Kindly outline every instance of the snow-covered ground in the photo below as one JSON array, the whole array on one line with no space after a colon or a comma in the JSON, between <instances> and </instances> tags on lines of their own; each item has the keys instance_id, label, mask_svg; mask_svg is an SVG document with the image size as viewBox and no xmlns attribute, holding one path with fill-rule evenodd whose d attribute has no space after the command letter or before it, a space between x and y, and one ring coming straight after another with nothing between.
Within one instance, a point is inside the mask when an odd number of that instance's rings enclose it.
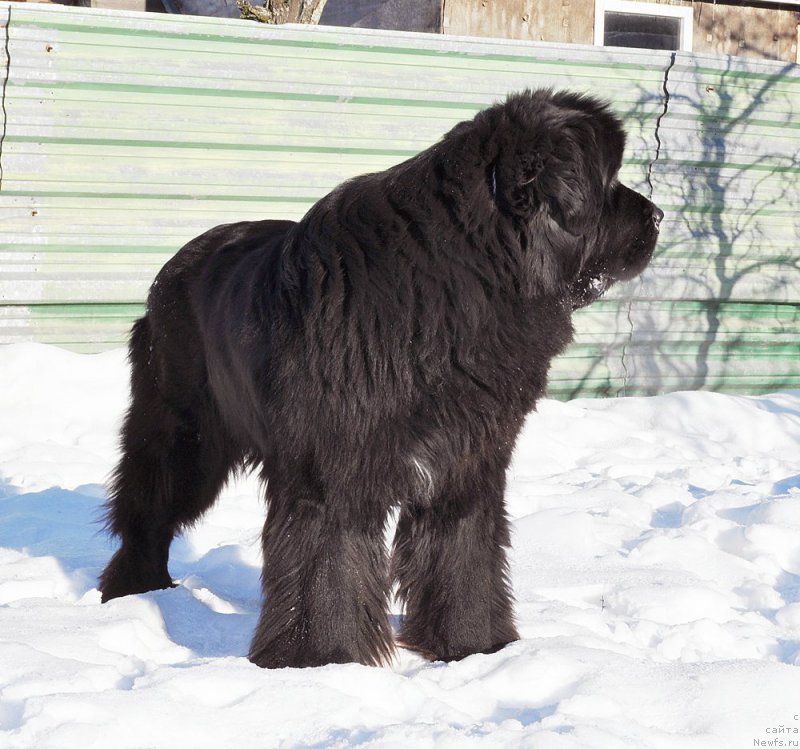
<instances>
[{"instance_id":1,"label":"snow-covered ground","mask_svg":"<svg viewBox=\"0 0 800 749\"><path fill-rule=\"evenodd\" d=\"M519 442L507 496L515 527L512 571L522 640L492 656L474 656L456 664L428 663L401 650L391 668L334 665L318 669L263 671L244 658L259 606L259 536L263 513L255 480L233 482L198 528L173 544L171 570L181 587L100 604L95 578L114 549L98 523L105 479L116 457L116 431L127 399L127 368L122 350L89 357L38 344L0 347L0 747L59 748L379 747L698 748L800 746L800 391L753 399L692 392L653 398L542 403Z\"/></svg>"}]
</instances>

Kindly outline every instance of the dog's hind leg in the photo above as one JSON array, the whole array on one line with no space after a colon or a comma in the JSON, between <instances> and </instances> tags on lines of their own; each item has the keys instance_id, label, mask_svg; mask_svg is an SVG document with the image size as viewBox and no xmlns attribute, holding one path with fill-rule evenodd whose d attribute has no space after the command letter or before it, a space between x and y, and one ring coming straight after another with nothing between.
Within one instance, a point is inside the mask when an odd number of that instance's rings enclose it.
<instances>
[{"instance_id":1,"label":"dog's hind leg","mask_svg":"<svg viewBox=\"0 0 800 749\"><path fill-rule=\"evenodd\" d=\"M240 460L240 453L225 431L208 396L202 391L187 394L180 406L165 401L157 381L149 320L146 316L135 323L130 342L131 380L131 403L121 432L122 454L110 484L106 515L108 529L123 542L101 575L99 584L103 602L121 596L172 586L167 564L170 544L175 534L195 521L212 504L231 470ZM186 390L190 391L193 383L186 383Z\"/></svg>"}]
</instances>

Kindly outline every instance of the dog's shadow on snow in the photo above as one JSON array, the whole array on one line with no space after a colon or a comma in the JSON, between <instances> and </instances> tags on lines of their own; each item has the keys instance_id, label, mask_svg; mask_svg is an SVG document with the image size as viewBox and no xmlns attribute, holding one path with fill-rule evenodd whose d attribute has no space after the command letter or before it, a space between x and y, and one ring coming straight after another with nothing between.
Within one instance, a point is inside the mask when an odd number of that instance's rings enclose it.
<instances>
[{"instance_id":1,"label":"dog's shadow on snow","mask_svg":"<svg viewBox=\"0 0 800 749\"><path fill-rule=\"evenodd\" d=\"M234 544L215 547L198 557L187 538L180 536L172 543L170 571L177 584L175 588L140 595L158 607L168 636L174 642L189 649L198 657L245 657L256 625L261 603L260 568L242 558L242 548ZM118 546L103 528L105 490L101 484L84 485L70 491L56 486L40 492L27 492L0 478L0 546L31 556L53 559L57 564L62 577L57 587L64 592L58 596L75 602L96 590L99 574ZM399 627L400 617L392 615L391 624L396 631Z\"/></svg>"},{"instance_id":2,"label":"dog's shadow on snow","mask_svg":"<svg viewBox=\"0 0 800 749\"><path fill-rule=\"evenodd\" d=\"M253 631L256 625L260 608L260 569L242 559L240 547L232 544L213 548L200 557L189 561L178 561L189 555L188 542L184 537L177 537L173 543L172 551L177 561L170 562L170 570L176 582L176 588L146 594L159 606L168 634L175 643L188 648L199 657L246 657Z\"/></svg>"},{"instance_id":3,"label":"dog's shadow on snow","mask_svg":"<svg viewBox=\"0 0 800 749\"><path fill-rule=\"evenodd\" d=\"M261 605L260 568L242 557L242 546L233 544L216 547L198 556L187 537L180 536L173 541L170 556L170 571L177 584L175 588L142 594L141 597L159 608L168 637L175 643L189 649L198 657L246 657ZM57 581L58 599L75 602L92 593L100 600L96 590L99 575L117 547L117 541L109 536L103 526L105 490L101 484L84 485L72 490L54 487L38 492L27 492L0 477L0 547L13 549L28 556L52 559L58 566L61 579ZM400 628L401 616L391 615L390 622L395 632Z\"/></svg>"},{"instance_id":4,"label":"dog's shadow on snow","mask_svg":"<svg viewBox=\"0 0 800 749\"><path fill-rule=\"evenodd\" d=\"M240 546L232 545L213 548L198 558L185 538L179 536L172 544L170 570L177 583L175 588L141 595L159 607L167 633L172 641L191 650L199 657L246 656L260 607L260 569L242 559ZM57 564L62 577L57 586L62 592L58 597L76 601L96 590L98 576L118 545L103 529L104 487L98 484L85 485L72 490L54 487L38 492L27 492L0 478L0 546L31 556L53 559Z\"/></svg>"},{"instance_id":5,"label":"dog's shadow on snow","mask_svg":"<svg viewBox=\"0 0 800 749\"><path fill-rule=\"evenodd\" d=\"M68 581L71 593L78 597L91 588L90 582L94 577L98 561L107 557L112 549L110 541L102 531L102 519L104 490L101 485L85 485L69 491L56 486L40 492L26 492L6 481L0 481L0 547L14 549L31 556L52 558L56 560Z\"/></svg>"}]
</instances>

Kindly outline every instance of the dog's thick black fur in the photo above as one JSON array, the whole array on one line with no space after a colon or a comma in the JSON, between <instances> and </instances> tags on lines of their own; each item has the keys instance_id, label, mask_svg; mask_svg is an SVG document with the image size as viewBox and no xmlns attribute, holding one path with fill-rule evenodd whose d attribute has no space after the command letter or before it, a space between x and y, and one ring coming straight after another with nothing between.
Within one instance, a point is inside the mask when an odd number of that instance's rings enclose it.
<instances>
[{"instance_id":1,"label":"dog's thick black fur","mask_svg":"<svg viewBox=\"0 0 800 749\"><path fill-rule=\"evenodd\" d=\"M515 95L457 126L435 145L399 166L348 181L314 205L301 221L261 221L220 226L191 241L165 265L151 288L146 315L135 324L131 338L132 400L122 432L123 454L110 487L108 527L123 543L101 576L102 600L171 586L167 565L170 540L211 506L231 470L258 464L267 483L268 512L263 534L263 607L249 656L259 666L310 666L335 662L382 663L394 650L386 606L394 583L405 606L400 643L431 658L448 660L497 650L516 638L506 559L510 531L503 500L506 470L522 420L545 390L549 362L571 341L571 311L596 299L611 283L632 278L643 270L654 251L662 211L617 181L625 141L621 124L602 102L575 94L537 91ZM391 556L383 546L385 523L394 507L400 513Z\"/></svg>"}]
</instances>

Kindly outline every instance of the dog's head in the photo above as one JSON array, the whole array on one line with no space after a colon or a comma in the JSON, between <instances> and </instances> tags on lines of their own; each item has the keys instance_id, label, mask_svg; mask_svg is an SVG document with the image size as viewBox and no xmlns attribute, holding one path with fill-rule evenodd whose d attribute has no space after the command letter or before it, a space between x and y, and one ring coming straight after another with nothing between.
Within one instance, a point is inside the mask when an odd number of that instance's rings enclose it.
<instances>
[{"instance_id":1,"label":"dog's head","mask_svg":"<svg viewBox=\"0 0 800 749\"><path fill-rule=\"evenodd\" d=\"M583 307L598 298L615 282L629 280L642 272L653 255L663 212L643 196L618 181L626 137L621 123L605 104L592 98L566 92L533 91L511 96L503 103L480 113L474 121L484 143L488 143L485 186L500 213L513 225L528 256L539 288L564 292L573 308Z\"/></svg>"}]
</instances>

